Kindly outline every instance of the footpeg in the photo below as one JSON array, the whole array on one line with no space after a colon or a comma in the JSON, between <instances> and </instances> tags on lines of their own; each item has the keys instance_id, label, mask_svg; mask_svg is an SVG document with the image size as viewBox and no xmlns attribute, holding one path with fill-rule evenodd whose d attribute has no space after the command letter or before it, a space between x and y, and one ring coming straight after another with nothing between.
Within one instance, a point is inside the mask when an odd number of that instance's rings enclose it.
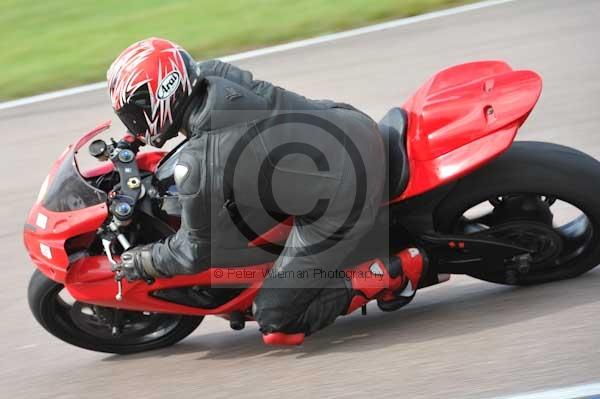
<instances>
[{"instance_id":1,"label":"footpeg","mask_svg":"<svg viewBox=\"0 0 600 399\"><path fill-rule=\"evenodd\" d=\"M230 325L231 329L238 331L244 329L245 327L245 316L240 312L233 312L230 316Z\"/></svg>"}]
</instances>

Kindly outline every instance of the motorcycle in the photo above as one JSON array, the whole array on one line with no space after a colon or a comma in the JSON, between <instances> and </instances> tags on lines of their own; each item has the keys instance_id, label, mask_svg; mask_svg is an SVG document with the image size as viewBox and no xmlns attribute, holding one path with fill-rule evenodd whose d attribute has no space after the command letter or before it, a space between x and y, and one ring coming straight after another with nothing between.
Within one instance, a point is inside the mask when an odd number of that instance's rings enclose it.
<instances>
[{"instance_id":1,"label":"motorcycle","mask_svg":"<svg viewBox=\"0 0 600 399\"><path fill-rule=\"evenodd\" d=\"M389 226L390 251L398 251L416 245L429 257L429 267L420 289L449 280L451 274L464 274L493 283L513 285L531 285L574 277L589 271L600 262L600 207L596 206L600 193L600 162L582 152L557 144L513 140L540 97L543 81L534 71L514 70L502 61L483 61L454 66L436 74L400 108L392 108L379 124L387 152L389 195L381 207L380 220ZM108 143L94 138L111 126L107 121L68 146L51 168L24 226L24 244L36 268L28 288L29 305L35 318L51 334L72 345L96 351L121 354L133 353L169 346L191 334L208 314L228 319L233 329L242 329L252 318L251 305L276 256L262 260L248 259L248 265L215 265L200 273L157 280L150 285L143 281L129 282L122 278L117 256L132 246L156 241L174 233L180 224L173 174L178 155L186 141L170 151L139 151L141 142L128 138ZM249 246L258 249L284 240L291 227L288 219L250 238ZM89 153L104 163L81 173L76 158L77 152L90 141ZM563 223L558 220L566 206L574 217ZM383 311L395 310L400 307L378 302Z\"/></svg>"}]
</instances>

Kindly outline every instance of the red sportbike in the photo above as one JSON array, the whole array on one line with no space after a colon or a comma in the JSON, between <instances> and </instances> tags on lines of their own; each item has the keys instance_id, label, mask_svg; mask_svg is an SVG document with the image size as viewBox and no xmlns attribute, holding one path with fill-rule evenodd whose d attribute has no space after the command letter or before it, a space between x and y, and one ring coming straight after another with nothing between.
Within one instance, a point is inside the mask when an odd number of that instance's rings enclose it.
<instances>
[{"instance_id":1,"label":"red sportbike","mask_svg":"<svg viewBox=\"0 0 600 399\"><path fill-rule=\"evenodd\" d=\"M413 245L422 248L430 260L423 287L447 280L450 274L464 274L495 283L515 285L531 285L577 276L600 264L600 183L600 163L592 157L568 147L542 142L512 142L520 126L524 123L540 96L543 81L534 71L516 71L501 61L484 61L457 66L441 71L419 89L401 108L392 108L380 123L388 154L390 197L381 207L380 223L389 224L390 250L396 252ZM28 217L24 230L25 246L37 268L29 283L28 300L35 318L48 332L73 345L102 352L131 353L173 345L194 331L207 314L228 318L233 329L240 329L252 318L251 304L276 255L262 261L248 260L249 266L216 265L199 274L156 280L152 285L142 281L130 283L119 278L118 257L126 248L159 240L175 232L179 224L179 208L172 175L182 143L172 151L137 152L140 143L125 139L110 143L92 139L110 126L104 123L69 146L55 162ZM285 240L290 223L286 221L274 226L252 240L248 251ZM75 157L78 150L91 141L89 152L103 162L97 169L80 172ZM392 306L379 304L383 310L395 310Z\"/></svg>"}]
</instances>

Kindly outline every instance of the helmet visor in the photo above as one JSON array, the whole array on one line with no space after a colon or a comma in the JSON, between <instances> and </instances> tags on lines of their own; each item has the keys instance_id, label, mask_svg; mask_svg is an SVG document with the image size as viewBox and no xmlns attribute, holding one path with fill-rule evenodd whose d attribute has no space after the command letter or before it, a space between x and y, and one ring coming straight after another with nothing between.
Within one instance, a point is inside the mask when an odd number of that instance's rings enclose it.
<instances>
[{"instance_id":1,"label":"helmet visor","mask_svg":"<svg viewBox=\"0 0 600 399\"><path fill-rule=\"evenodd\" d=\"M119 118L131 133L137 136L144 136L148 130L148 126L145 114L147 113L151 113L151 105L150 94L146 84L140 88L130 97L129 101L122 106L116 113Z\"/></svg>"}]
</instances>

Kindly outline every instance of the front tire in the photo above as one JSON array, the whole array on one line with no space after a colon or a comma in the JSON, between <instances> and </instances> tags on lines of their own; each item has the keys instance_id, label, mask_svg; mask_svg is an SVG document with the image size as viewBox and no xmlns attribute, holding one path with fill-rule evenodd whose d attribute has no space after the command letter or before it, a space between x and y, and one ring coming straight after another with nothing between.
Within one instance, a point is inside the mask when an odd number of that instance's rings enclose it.
<instances>
[{"instance_id":1,"label":"front tire","mask_svg":"<svg viewBox=\"0 0 600 399\"><path fill-rule=\"evenodd\" d=\"M165 347L175 344L193 332L201 322L203 318L177 315L155 314L120 310L118 316L119 333L113 335L111 323L115 323L114 316L118 314L114 309L84 304L77 302L70 304L61 297L64 286L48 278L37 269L31 277L28 289L28 299L30 308L34 316L41 326L56 337L68 343L82 348L100 352L119 354L131 354Z\"/></svg>"},{"instance_id":2,"label":"front tire","mask_svg":"<svg viewBox=\"0 0 600 399\"><path fill-rule=\"evenodd\" d=\"M438 208L434 217L437 230L441 232L466 234L492 228L496 226L518 226L521 231L512 235L521 246L528 242L537 249L545 245L538 243L532 243L545 227L548 234L547 241L552 241L557 235L562 242L554 242L554 253L545 247L546 254L525 273L518 273L514 271L494 272L483 270L470 273L473 277L496 283L514 285L532 285L579 276L600 264L600 180L600 162L584 153L565 146L540 142L515 142L505 153L488 165L459 180ZM580 217L561 227L554 226L551 206L558 200L572 206L582 212ZM469 210L486 202L493 205L493 210L475 219L465 217ZM509 201L517 205L510 208ZM524 239L529 234L528 241Z\"/></svg>"}]
</instances>

